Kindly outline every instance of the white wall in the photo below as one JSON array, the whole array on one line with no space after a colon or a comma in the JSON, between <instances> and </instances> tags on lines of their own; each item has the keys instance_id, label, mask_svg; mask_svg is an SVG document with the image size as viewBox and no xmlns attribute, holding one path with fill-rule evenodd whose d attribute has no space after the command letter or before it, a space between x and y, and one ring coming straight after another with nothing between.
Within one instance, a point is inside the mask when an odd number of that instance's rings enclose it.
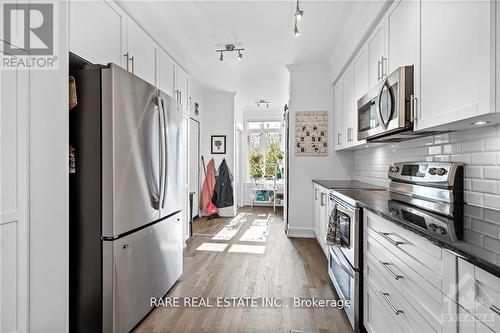
<instances>
[{"instance_id":1,"label":"white wall","mask_svg":"<svg viewBox=\"0 0 500 333\"><path fill-rule=\"evenodd\" d=\"M206 165L212 157L213 158L217 169L224 158L230 170L234 176L234 130L235 126L234 117L234 107L235 92L227 92L204 89L202 95L203 105L200 105L200 114L203 113L202 117L203 121L201 126L200 145L201 154L205 159ZM211 154L211 135L226 135L226 154ZM229 209L224 209L220 214L224 214ZM204 175L201 181L203 184Z\"/></svg>"},{"instance_id":2,"label":"white wall","mask_svg":"<svg viewBox=\"0 0 500 333\"><path fill-rule=\"evenodd\" d=\"M313 222L313 179L350 179L353 163L352 152L335 152L333 131L334 125L333 102L333 87L331 81L331 74L329 66L312 66L290 65L288 68L290 72L290 141L291 146L289 172L289 215L288 220L289 226L288 235L292 237L314 237ZM293 147L295 143L295 115L296 111L328 111L328 141L329 147L327 156L295 156Z\"/></svg>"}]
</instances>

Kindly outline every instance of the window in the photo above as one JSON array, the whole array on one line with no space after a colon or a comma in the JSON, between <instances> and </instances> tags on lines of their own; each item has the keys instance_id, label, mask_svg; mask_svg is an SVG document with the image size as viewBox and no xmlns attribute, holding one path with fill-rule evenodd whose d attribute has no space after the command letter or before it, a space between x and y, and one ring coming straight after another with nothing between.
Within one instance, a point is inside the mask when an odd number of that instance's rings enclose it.
<instances>
[{"instance_id":1,"label":"window","mask_svg":"<svg viewBox=\"0 0 500 333\"><path fill-rule=\"evenodd\" d=\"M252 180L282 178L282 168L283 150L284 146L283 141L282 121L277 120L271 121L247 121L247 132L248 154L247 158L248 164L248 178Z\"/></svg>"}]
</instances>

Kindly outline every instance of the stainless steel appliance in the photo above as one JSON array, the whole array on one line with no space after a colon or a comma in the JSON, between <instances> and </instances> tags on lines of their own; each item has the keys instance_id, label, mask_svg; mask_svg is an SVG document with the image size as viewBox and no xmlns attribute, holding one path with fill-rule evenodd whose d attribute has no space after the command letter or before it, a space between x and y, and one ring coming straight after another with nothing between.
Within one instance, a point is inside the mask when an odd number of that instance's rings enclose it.
<instances>
[{"instance_id":1,"label":"stainless steel appliance","mask_svg":"<svg viewBox=\"0 0 500 333\"><path fill-rule=\"evenodd\" d=\"M356 332L360 330L362 304L361 303L361 297L362 293L361 252L362 243L361 236L362 210L359 206L355 193L373 193L379 191L385 192L385 189L369 185L365 187L360 183L352 188L338 188L334 189L330 192L328 206L330 215L335 206L337 213L337 217L340 228L340 236L341 242L340 246L328 246L328 273L340 299L344 301L345 305L344 309L353 328Z\"/></svg>"},{"instance_id":2,"label":"stainless steel appliance","mask_svg":"<svg viewBox=\"0 0 500 333\"><path fill-rule=\"evenodd\" d=\"M460 163L438 162L401 162L391 164L388 171L388 175L391 180L389 191L390 200L388 204L390 214L429 232L440 238L453 242L461 239L463 234L463 211L464 207L463 188L464 166Z\"/></svg>"},{"instance_id":3,"label":"stainless steel appliance","mask_svg":"<svg viewBox=\"0 0 500 333\"><path fill-rule=\"evenodd\" d=\"M374 87L364 96L358 100L358 140L365 139L375 141L396 141L405 139L408 133L413 134L414 104L414 85L413 66L405 66L397 69Z\"/></svg>"},{"instance_id":4,"label":"stainless steel appliance","mask_svg":"<svg viewBox=\"0 0 500 333\"><path fill-rule=\"evenodd\" d=\"M114 64L106 66L89 66L84 69L71 72L76 81L78 104L70 113L70 143L75 149L75 172L70 175L70 332L128 332L151 310L149 297L163 297L182 274L182 253L183 245L181 217L181 183L183 170L181 164L182 111L176 101L146 82Z\"/></svg>"}]
</instances>

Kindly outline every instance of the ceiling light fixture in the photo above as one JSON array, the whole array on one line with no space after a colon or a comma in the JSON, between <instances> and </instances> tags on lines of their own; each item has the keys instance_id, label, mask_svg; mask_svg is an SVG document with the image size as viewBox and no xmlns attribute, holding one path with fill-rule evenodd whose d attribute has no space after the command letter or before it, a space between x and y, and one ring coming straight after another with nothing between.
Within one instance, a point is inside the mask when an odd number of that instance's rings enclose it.
<instances>
[{"instance_id":1,"label":"ceiling light fixture","mask_svg":"<svg viewBox=\"0 0 500 333\"><path fill-rule=\"evenodd\" d=\"M257 106L257 107L261 107L261 105L264 106L265 104L266 108L270 108L269 107L270 102L265 100L266 99L260 99L260 100L255 102Z\"/></svg>"},{"instance_id":2,"label":"ceiling light fixture","mask_svg":"<svg viewBox=\"0 0 500 333\"><path fill-rule=\"evenodd\" d=\"M220 56L218 60L223 61L223 53L226 52L238 52L238 57L237 59L241 61L243 57L242 51L246 50L243 48L236 48L234 44L227 44L224 49L220 49L215 51L218 53L220 52Z\"/></svg>"},{"instance_id":3,"label":"ceiling light fixture","mask_svg":"<svg viewBox=\"0 0 500 333\"><path fill-rule=\"evenodd\" d=\"M295 16L299 22L302 18L304 13L304 11L300 9L299 4L299 0L297 0Z\"/></svg>"},{"instance_id":4,"label":"ceiling light fixture","mask_svg":"<svg viewBox=\"0 0 500 333\"><path fill-rule=\"evenodd\" d=\"M299 2L299 0L297 0L296 5L296 10L294 15L295 17L294 33L296 37L300 35L300 31L298 29L297 22L302 20L303 14L304 16L304 11L300 9Z\"/></svg>"}]
</instances>

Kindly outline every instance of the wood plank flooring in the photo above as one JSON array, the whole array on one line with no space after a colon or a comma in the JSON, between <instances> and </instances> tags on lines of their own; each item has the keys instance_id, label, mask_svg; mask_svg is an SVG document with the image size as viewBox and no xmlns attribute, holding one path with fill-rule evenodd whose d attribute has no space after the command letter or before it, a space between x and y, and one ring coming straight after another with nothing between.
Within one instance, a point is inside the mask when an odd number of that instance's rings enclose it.
<instances>
[{"instance_id":1,"label":"wood plank flooring","mask_svg":"<svg viewBox=\"0 0 500 333\"><path fill-rule=\"evenodd\" d=\"M327 260L315 239L288 239L285 234L281 213L274 213L272 209L255 207L241 209L239 213L246 213L246 220L241 226L235 236L228 240L212 240L212 237L224 227L230 219L221 218L213 220L199 219L193 226L194 236L189 239L184 254L184 273L178 282L169 293L167 297L207 297L213 300L217 297L279 297L285 303L294 297L332 299L338 299L327 275ZM243 308L239 307L221 308L157 307L138 326L134 332L292 332L353 332L344 312L335 308ZM239 239L258 218L260 222L270 213L269 233L265 242L244 242ZM265 246L264 254L227 252L235 245ZM201 246L210 247L214 244L228 244L222 252L197 250Z\"/></svg>"}]
</instances>

